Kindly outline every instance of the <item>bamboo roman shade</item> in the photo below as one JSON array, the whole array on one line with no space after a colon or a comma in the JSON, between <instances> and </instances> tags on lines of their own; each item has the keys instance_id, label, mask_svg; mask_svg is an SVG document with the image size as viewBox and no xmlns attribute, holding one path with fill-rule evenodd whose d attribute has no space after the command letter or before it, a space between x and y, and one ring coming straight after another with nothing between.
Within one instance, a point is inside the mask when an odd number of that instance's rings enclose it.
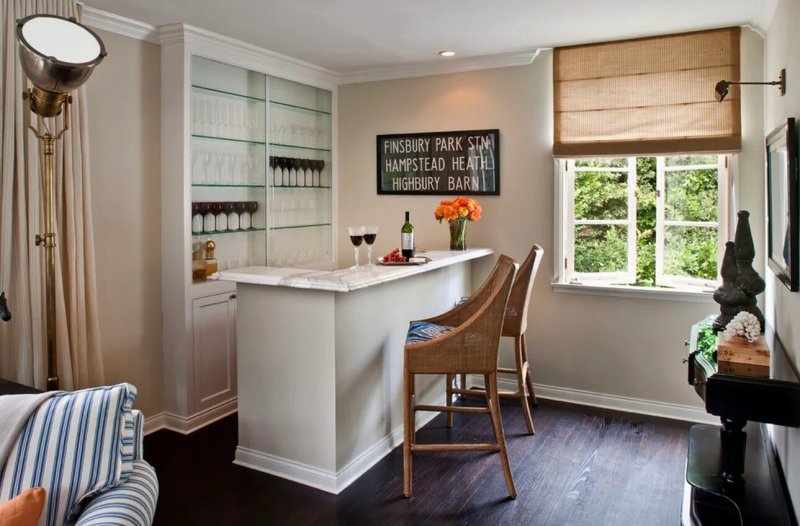
<instances>
[{"instance_id":1,"label":"bamboo roman shade","mask_svg":"<svg viewBox=\"0 0 800 526\"><path fill-rule=\"evenodd\" d=\"M553 65L554 85L554 156L566 157L680 153L687 152L735 152L741 149L740 103L738 86L733 85L727 98L722 103L715 101L714 88L718 80L739 80L739 27L723 29L555 49Z\"/></svg>"}]
</instances>

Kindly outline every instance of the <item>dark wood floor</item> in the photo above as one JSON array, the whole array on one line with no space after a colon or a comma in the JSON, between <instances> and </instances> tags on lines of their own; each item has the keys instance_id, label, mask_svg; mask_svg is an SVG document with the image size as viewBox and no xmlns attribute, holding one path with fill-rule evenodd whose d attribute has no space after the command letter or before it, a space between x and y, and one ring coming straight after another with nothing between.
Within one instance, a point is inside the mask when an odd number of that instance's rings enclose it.
<instances>
[{"instance_id":1,"label":"dark wood floor","mask_svg":"<svg viewBox=\"0 0 800 526\"><path fill-rule=\"evenodd\" d=\"M526 436L519 406L503 404L503 416L511 463L519 495L516 500L508 500L498 456L480 453L443 453L414 455L414 497L402 498L402 450L398 448L337 496L232 464L237 435L236 416L229 417L187 436L161 430L145 438L145 458L155 466L161 486L155 525L209 525L468 524L632 526L679 525L689 424L552 402L542 401L534 412L537 435ZM441 415L418 433L419 442L448 440L484 441L492 435L486 415L457 415L453 429L446 429Z\"/></svg>"}]
</instances>

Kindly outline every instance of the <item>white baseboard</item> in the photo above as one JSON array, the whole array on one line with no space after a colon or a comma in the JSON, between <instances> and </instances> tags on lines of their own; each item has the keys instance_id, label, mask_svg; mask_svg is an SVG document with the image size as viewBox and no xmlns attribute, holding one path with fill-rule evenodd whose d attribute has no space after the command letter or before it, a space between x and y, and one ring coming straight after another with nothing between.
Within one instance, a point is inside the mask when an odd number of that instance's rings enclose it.
<instances>
[{"instance_id":1,"label":"white baseboard","mask_svg":"<svg viewBox=\"0 0 800 526\"><path fill-rule=\"evenodd\" d=\"M144 434L146 435L162 429L166 429L186 435L191 433L236 412L238 407L238 398L235 398L219 404L213 407L189 416L176 415L168 412L164 412L145 418L144 429Z\"/></svg>"},{"instance_id":2,"label":"white baseboard","mask_svg":"<svg viewBox=\"0 0 800 526\"><path fill-rule=\"evenodd\" d=\"M719 424L719 418L707 413L704 409L692 406L666 403L574 389L540 384L533 384L537 398L546 399L602 408L691 422L711 424ZM498 381L498 389L502 390L517 391L517 385L515 381L501 377ZM468 382L472 385L483 387L483 378L479 376L471 376Z\"/></svg>"},{"instance_id":3,"label":"white baseboard","mask_svg":"<svg viewBox=\"0 0 800 526\"><path fill-rule=\"evenodd\" d=\"M378 441L341 469L335 472L240 446L236 448L234 464L253 469L316 488L337 495L403 442L403 425L397 427L390 433ZM416 429L421 428L438 415L438 413L426 413L417 417L416 422Z\"/></svg>"}]
</instances>

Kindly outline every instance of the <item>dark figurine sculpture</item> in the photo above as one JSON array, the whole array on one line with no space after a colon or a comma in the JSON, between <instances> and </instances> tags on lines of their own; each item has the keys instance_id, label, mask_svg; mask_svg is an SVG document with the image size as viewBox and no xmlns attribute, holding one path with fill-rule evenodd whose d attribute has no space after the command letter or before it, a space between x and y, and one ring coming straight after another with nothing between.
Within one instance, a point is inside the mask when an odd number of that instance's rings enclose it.
<instances>
[{"instance_id":1,"label":"dark figurine sculpture","mask_svg":"<svg viewBox=\"0 0 800 526\"><path fill-rule=\"evenodd\" d=\"M734 242L728 241L726 247L723 258L720 273L724 283L714 292L713 297L714 301L720 304L720 313L712 324L712 329L716 332L724 330L727 325L748 301L747 294L737 286L737 282L738 270L735 255Z\"/></svg>"},{"instance_id":2,"label":"dark figurine sculpture","mask_svg":"<svg viewBox=\"0 0 800 526\"><path fill-rule=\"evenodd\" d=\"M765 319L763 314L757 305L757 300L756 296L765 290L765 282L753 268L752 263L755 256L755 250L749 222L749 211L739 211L735 240L735 251L738 274L736 278L736 284L745 294L747 298L746 303L738 310L749 312L756 316L761 326L761 332L764 332Z\"/></svg>"},{"instance_id":3,"label":"dark figurine sculpture","mask_svg":"<svg viewBox=\"0 0 800 526\"><path fill-rule=\"evenodd\" d=\"M11 318L11 314L8 308L6 295L4 291L0 291L0 318L4 321L9 321Z\"/></svg>"}]
</instances>

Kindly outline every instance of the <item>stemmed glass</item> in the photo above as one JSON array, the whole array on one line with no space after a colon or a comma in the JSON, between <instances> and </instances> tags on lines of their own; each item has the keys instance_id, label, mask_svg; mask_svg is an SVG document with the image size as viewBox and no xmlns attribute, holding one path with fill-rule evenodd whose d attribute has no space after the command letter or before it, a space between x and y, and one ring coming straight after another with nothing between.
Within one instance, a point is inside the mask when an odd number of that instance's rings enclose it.
<instances>
[{"instance_id":1,"label":"stemmed glass","mask_svg":"<svg viewBox=\"0 0 800 526\"><path fill-rule=\"evenodd\" d=\"M317 164L317 169L319 173L318 180L319 178L319 182L318 186L327 186L323 178L323 170L325 165L325 161L321 160L318 160L316 164Z\"/></svg>"},{"instance_id":2,"label":"stemmed glass","mask_svg":"<svg viewBox=\"0 0 800 526\"><path fill-rule=\"evenodd\" d=\"M203 230L203 215L201 212L201 203L197 202L192 202L191 206L192 220L192 233L201 233Z\"/></svg>"},{"instance_id":3,"label":"stemmed glass","mask_svg":"<svg viewBox=\"0 0 800 526\"><path fill-rule=\"evenodd\" d=\"M235 202L224 202L222 204L224 213L227 215L228 220L227 222L228 230L234 231L239 230L240 227L238 215L235 210Z\"/></svg>"},{"instance_id":4,"label":"stemmed glass","mask_svg":"<svg viewBox=\"0 0 800 526\"><path fill-rule=\"evenodd\" d=\"M250 201L246 203L246 208L250 215L250 228L255 228L254 219L254 215L258 209L258 201Z\"/></svg>"},{"instance_id":5,"label":"stemmed glass","mask_svg":"<svg viewBox=\"0 0 800 526\"><path fill-rule=\"evenodd\" d=\"M251 220L250 216L247 212L247 203L243 201L238 201L240 202L235 202L236 211L239 215L239 219L240 229L244 230L248 230L251 226Z\"/></svg>"},{"instance_id":6,"label":"stemmed glass","mask_svg":"<svg viewBox=\"0 0 800 526\"><path fill-rule=\"evenodd\" d=\"M348 227L348 231L351 241L354 246L355 264L351 269L360 269L359 260L359 247L364 240L364 227L360 226L356 226L354 227Z\"/></svg>"},{"instance_id":7,"label":"stemmed glass","mask_svg":"<svg viewBox=\"0 0 800 526\"><path fill-rule=\"evenodd\" d=\"M288 186L288 182L287 159L284 157L276 157L276 165L277 169L275 177L275 186Z\"/></svg>"},{"instance_id":8,"label":"stemmed glass","mask_svg":"<svg viewBox=\"0 0 800 526\"><path fill-rule=\"evenodd\" d=\"M368 260L367 265L373 265L372 258L372 246L376 239L379 227L375 225L371 225L363 227L363 237L364 241L367 245L368 253Z\"/></svg>"},{"instance_id":9,"label":"stemmed glass","mask_svg":"<svg viewBox=\"0 0 800 526\"><path fill-rule=\"evenodd\" d=\"M302 186L299 183L300 178L304 176L301 173L301 159L293 158L291 160L292 168L295 172L295 176L293 181L289 183L293 186Z\"/></svg>"},{"instance_id":10,"label":"stemmed glass","mask_svg":"<svg viewBox=\"0 0 800 526\"><path fill-rule=\"evenodd\" d=\"M303 175L303 186L309 187L313 185L313 178L309 169L312 162L310 159L301 159L301 167Z\"/></svg>"},{"instance_id":11,"label":"stemmed glass","mask_svg":"<svg viewBox=\"0 0 800 526\"><path fill-rule=\"evenodd\" d=\"M275 169L277 164L277 160L275 156L270 156L269 158L270 178L270 182L273 186L277 186L276 179L276 174Z\"/></svg>"}]
</instances>

